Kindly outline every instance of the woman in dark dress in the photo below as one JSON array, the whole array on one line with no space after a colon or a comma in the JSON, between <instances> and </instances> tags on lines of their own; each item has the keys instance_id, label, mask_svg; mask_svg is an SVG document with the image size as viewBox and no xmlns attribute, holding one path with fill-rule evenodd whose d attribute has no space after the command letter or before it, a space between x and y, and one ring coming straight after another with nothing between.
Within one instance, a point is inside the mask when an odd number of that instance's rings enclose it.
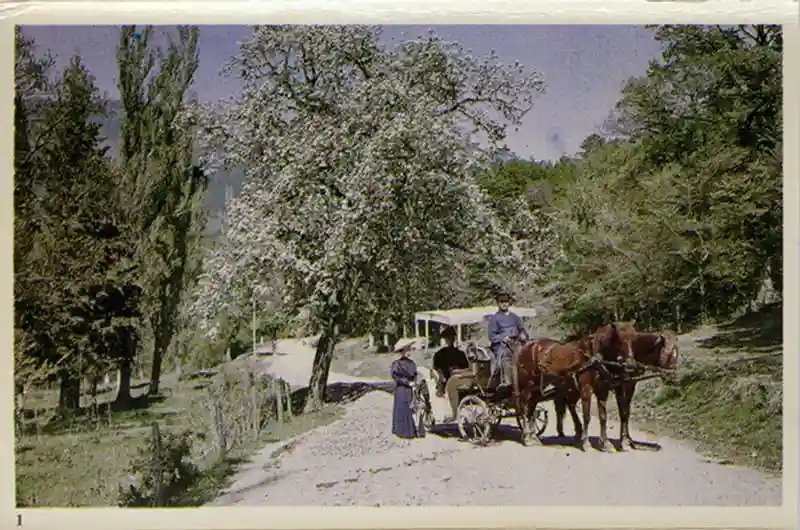
<instances>
[{"instance_id":1,"label":"woman in dark dress","mask_svg":"<svg viewBox=\"0 0 800 530\"><path fill-rule=\"evenodd\" d=\"M401 438L409 439L417 437L417 429L414 423L412 408L413 392L412 388L417 374L416 364L408 356L408 351L404 350L399 358L392 362L391 369L391 376L395 383L393 416L392 421L392 433Z\"/></svg>"}]
</instances>

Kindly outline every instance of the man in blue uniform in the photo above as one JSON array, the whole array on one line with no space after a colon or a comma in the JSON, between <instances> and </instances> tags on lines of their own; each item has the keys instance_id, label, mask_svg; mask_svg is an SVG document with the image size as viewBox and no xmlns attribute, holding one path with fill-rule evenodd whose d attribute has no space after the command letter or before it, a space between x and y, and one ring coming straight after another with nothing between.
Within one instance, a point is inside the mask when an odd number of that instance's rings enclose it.
<instances>
[{"instance_id":1,"label":"man in blue uniform","mask_svg":"<svg viewBox=\"0 0 800 530\"><path fill-rule=\"evenodd\" d=\"M495 356L494 378L499 370L501 379L498 389L510 386L512 382L512 368L511 364L512 352L504 343L504 339L511 337L518 337L524 340L529 338L522 318L508 309L513 298L507 293L500 293L497 298L498 311L490 316L488 324L488 333L491 346Z\"/></svg>"}]
</instances>

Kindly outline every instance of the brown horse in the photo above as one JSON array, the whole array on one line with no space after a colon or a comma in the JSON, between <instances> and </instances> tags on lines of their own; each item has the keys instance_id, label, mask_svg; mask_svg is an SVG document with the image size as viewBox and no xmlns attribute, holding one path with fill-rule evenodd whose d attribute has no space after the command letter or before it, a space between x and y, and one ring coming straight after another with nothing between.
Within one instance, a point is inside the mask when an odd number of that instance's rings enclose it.
<instances>
[{"instance_id":1,"label":"brown horse","mask_svg":"<svg viewBox=\"0 0 800 530\"><path fill-rule=\"evenodd\" d=\"M676 335L669 331L658 333L641 333L635 332L632 342L632 350L636 362L646 366L658 369L667 373L674 373L677 369L679 362L679 349ZM620 448L624 451L624 444L627 443L631 449L636 449L636 444L630 435L629 424L631 405L637 381L625 381L614 390L620 418Z\"/></svg>"},{"instance_id":2,"label":"brown horse","mask_svg":"<svg viewBox=\"0 0 800 530\"><path fill-rule=\"evenodd\" d=\"M617 361L618 365L593 366L582 371L574 381L567 380L561 387L557 387L557 392L553 400L556 413L557 436L564 439L563 422L566 411L569 410L573 422L576 440L580 438L583 447L588 436L588 422L591 410L590 399L593 393L597 401L600 426L600 450L608 451L607 402L613 379L620 377L626 371L633 371L636 362L633 351L633 341L635 337L635 329L631 323L613 323L602 326L589 336L595 341L595 357L607 361ZM585 425L581 426L577 416L576 406L580 398L584 411Z\"/></svg>"},{"instance_id":3,"label":"brown horse","mask_svg":"<svg viewBox=\"0 0 800 530\"><path fill-rule=\"evenodd\" d=\"M561 438L565 437L563 430L563 421L567 410L570 412L575 430L575 438L581 437L583 445L588 435L588 422L586 410L591 408L585 404L590 403L591 395L595 396L598 407L598 417L600 424L600 450L608 452L607 403L611 388L612 378L617 369L609 368L603 371L597 366L593 366L579 373L577 380L577 384L570 382L562 387L557 389L557 393L553 400L556 413L556 419L557 435ZM582 427L578 421L576 407L580 398L584 409L584 422L587 424ZM588 396L584 396L588 392Z\"/></svg>"},{"instance_id":4,"label":"brown horse","mask_svg":"<svg viewBox=\"0 0 800 530\"><path fill-rule=\"evenodd\" d=\"M622 374L618 368L611 367L604 373L597 371L588 371L583 374L583 384L590 385L598 403L598 413L601 429L600 444L602 450L607 450L608 445L607 424L607 402L609 393L613 389L617 403L621 422L620 447L624 451L623 442L627 441L631 448L636 448L635 443L630 436L629 429L630 406L637 381L627 381L621 378ZM636 363L668 371L674 371L677 366L679 353L676 338L671 332L659 333L638 333L632 324L621 324L616 326L624 340L617 344L632 353ZM575 395L577 390L574 386L558 393L554 401L556 416L557 430L559 437L563 437L563 420L568 409L575 425L576 437L581 429L575 422L576 414L575 410L578 399Z\"/></svg>"},{"instance_id":5,"label":"brown horse","mask_svg":"<svg viewBox=\"0 0 800 530\"><path fill-rule=\"evenodd\" d=\"M531 431L532 420L537 404L544 399L543 389L550 384L554 386L556 395L574 396L574 401L581 400L583 407L583 428L573 407L571 411L576 430L576 443L584 451L588 440L588 427L591 415L591 399L595 377L590 373L598 369L591 363L592 357L610 361L632 362L630 341L613 323L600 328L593 334L580 340L563 343L550 339L537 339L527 343L512 339L508 342L514 355L514 389L515 403L522 431L523 444L528 445L535 437Z\"/></svg>"}]
</instances>

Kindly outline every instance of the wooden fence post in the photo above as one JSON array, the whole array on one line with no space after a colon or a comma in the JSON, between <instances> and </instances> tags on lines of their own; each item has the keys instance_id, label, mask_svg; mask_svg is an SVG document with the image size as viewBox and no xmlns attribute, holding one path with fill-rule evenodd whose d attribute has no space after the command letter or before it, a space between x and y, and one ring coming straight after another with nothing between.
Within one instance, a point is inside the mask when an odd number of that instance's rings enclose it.
<instances>
[{"instance_id":1,"label":"wooden fence post","mask_svg":"<svg viewBox=\"0 0 800 530\"><path fill-rule=\"evenodd\" d=\"M274 380L272 384L273 389L273 393L275 397L276 406L277 414L277 420L280 425L284 424L283 423L283 394L282 389L281 380Z\"/></svg>"},{"instance_id":2,"label":"wooden fence post","mask_svg":"<svg viewBox=\"0 0 800 530\"><path fill-rule=\"evenodd\" d=\"M251 383L250 392L252 413L251 416L253 436L254 441L258 439L260 428L260 412L259 408L258 399L257 389L255 384Z\"/></svg>"},{"instance_id":3,"label":"wooden fence post","mask_svg":"<svg viewBox=\"0 0 800 530\"><path fill-rule=\"evenodd\" d=\"M164 497L166 490L164 486L164 471L162 463L163 458L162 455L163 451L160 431L157 422L153 422L152 426L153 446L153 457L152 461L154 480L154 489L155 489L153 502L155 507L162 507L166 505L166 500Z\"/></svg>"},{"instance_id":4,"label":"wooden fence post","mask_svg":"<svg viewBox=\"0 0 800 530\"><path fill-rule=\"evenodd\" d=\"M292 407L293 406L292 399L291 389L289 384L282 380L281 381L281 388L285 391L286 397L287 408L286 409L287 413L287 417L291 420L293 416L293 412Z\"/></svg>"}]
</instances>

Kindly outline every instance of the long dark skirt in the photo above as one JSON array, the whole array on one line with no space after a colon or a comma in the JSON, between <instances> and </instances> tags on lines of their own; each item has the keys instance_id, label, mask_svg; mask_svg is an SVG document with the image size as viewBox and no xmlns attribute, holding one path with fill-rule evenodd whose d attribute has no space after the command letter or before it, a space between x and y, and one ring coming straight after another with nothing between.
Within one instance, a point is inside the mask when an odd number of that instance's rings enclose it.
<instances>
[{"instance_id":1,"label":"long dark skirt","mask_svg":"<svg viewBox=\"0 0 800 530\"><path fill-rule=\"evenodd\" d=\"M395 389L394 394L394 402L392 426L392 433L401 438L411 439L417 437L417 430L415 425L411 406L412 404L412 389L405 386L398 385Z\"/></svg>"}]
</instances>

